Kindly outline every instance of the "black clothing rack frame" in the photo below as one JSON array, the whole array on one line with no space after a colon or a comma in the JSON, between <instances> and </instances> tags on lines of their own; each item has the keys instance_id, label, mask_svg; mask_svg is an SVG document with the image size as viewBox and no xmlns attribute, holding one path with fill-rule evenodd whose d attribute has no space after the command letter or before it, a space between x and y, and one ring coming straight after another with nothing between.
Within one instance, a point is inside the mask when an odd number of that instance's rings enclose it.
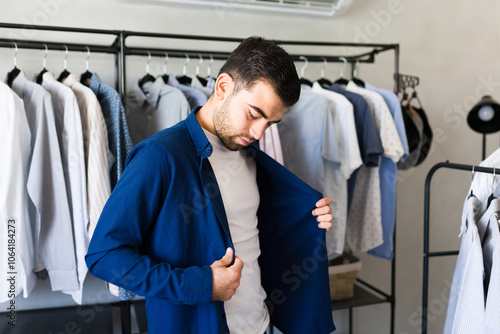
<instances>
[{"instance_id":1,"label":"black clothing rack frame","mask_svg":"<svg viewBox=\"0 0 500 334\"><path fill-rule=\"evenodd\" d=\"M438 257L458 255L459 250L451 251L429 252L430 221L430 187L432 178L435 172L440 169L443 168L473 172L477 172L495 174L495 168L467 165L463 164L451 163L447 161L447 162L438 163L431 168L428 173L426 178L425 185L424 220L424 230L423 273L422 307L422 315L421 334L427 334L428 314L428 309L429 263L429 259L433 257Z\"/></svg>"},{"instance_id":2,"label":"black clothing rack frame","mask_svg":"<svg viewBox=\"0 0 500 334\"><path fill-rule=\"evenodd\" d=\"M50 42L34 40L0 38L0 48L12 48L44 50L46 45L49 50L72 51L87 52L87 46L91 53L106 53L115 55L115 87L123 100L125 98L126 76L126 56L131 55L164 57L166 51L169 57L184 58L186 54L192 57L211 57L216 60L225 60L231 52L172 49L141 47L126 47L126 37L140 37L168 39L240 43L244 38L236 38L144 32L51 26L37 25L30 25L0 22L0 28L7 29L21 29L115 36L112 45L86 44L55 42ZM399 68L399 44L353 43L347 42L292 41L274 40L278 45L325 47L356 47L371 48L371 51L355 55L341 56L333 55L325 56L289 53L294 61L302 61L302 56L311 62L347 62L351 64L351 73L355 72L356 63L374 63L376 54L387 51L394 50L394 93L400 92ZM349 334L353 331L352 314L353 308L363 306L384 303L390 303L390 334L394 333L395 313L395 254L391 264L391 286L389 294L363 280L358 278L355 287L355 297L351 299L333 302L332 306L333 310L349 309ZM121 311L122 330L123 334L131 334L130 310L131 301L123 301L109 305L119 306ZM396 245L394 236L394 250Z\"/></svg>"}]
</instances>

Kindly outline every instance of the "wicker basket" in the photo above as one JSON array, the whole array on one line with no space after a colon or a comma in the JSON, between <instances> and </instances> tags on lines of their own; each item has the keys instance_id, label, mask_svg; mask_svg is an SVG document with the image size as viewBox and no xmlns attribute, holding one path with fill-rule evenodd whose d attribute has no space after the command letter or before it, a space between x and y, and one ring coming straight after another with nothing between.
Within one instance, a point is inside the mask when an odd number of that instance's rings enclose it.
<instances>
[{"instance_id":1,"label":"wicker basket","mask_svg":"<svg viewBox=\"0 0 500 334\"><path fill-rule=\"evenodd\" d=\"M354 297L354 284L357 277L357 273L361 268L361 261L356 257L351 254L345 253L343 255L329 261L330 294L331 300L336 301Z\"/></svg>"}]
</instances>

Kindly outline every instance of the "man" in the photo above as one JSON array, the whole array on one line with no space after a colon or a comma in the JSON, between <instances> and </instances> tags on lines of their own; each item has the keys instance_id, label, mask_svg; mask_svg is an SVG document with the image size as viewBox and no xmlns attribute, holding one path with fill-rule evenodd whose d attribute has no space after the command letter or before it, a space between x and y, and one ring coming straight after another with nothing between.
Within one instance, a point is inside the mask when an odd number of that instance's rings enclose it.
<instances>
[{"instance_id":1,"label":"man","mask_svg":"<svg viewBox=\"0 0 500 334\"><path fill-rule=\"evenodd\" d=\"M252 37L245 40L232 53L220 72L212 95L203 107L194 109L186 120L147 139L134 148L127 159L127 166L105 207L95 230L86 259L89 269L93 275L146 297L146 304L149 333L264 333L270 322L286 333L328 333L334 330L329 297L324 234L332 225L331 203L253 145L271 124L279 122L286 110L299 99L300 83L292 60L282 48L261 38Z\"/></svg>"}]
</instances>

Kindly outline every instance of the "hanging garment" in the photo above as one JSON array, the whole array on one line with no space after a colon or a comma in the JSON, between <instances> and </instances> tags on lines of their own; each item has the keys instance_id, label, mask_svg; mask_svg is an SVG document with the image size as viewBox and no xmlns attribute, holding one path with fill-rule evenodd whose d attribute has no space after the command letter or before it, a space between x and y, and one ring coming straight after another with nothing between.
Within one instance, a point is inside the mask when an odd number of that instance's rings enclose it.
<instances>
[{"instance_id":1,"label":"hanging garment","mask_svg":"<svg viewBox=\"0 0 500 334\"><path fill-rule=\"evenodd\" d=\"M393 160L386 158L382 158L379 171L380 175L380 185L382 209L381 211L383 235L383 244L369 251L369 254L390 260L393 260L394 251L393 247L394 229L396 218L396 198L397 176L397 165ZM404 153L399 161L404 161L409 154L409 150L401 108L399 100L395 93L385 90L377 88L367 83L365 85L366 89L379 93L384 99L390 111L403 147Z\"/></svg>"},{"instance_id":2,"label":"hanging garment","mask_svg":"<svg viewBox=\"0 0 500 334\"><path fill-rule=\"evenodd\" d=\"M111 167L111 190L115 186L123 171L126 159L132 146L126 118L125 110L119 95L115 90L101 81L96 73L91 76L90 88L95 94L101 106L104 117L106 123L109 143L109 148L115 158L114 163Z\"/></svg>"},{"instance_id":3,"label":"hanging garment","mask_svg":"<svg viewBox=\"0 0 500 334\"><path fill-rule=\"evenodd\" d=\"M86 260L91 272L98 277L120 283L146 297L149 333L178 333L195 334L228 333L223 302L212 302L212 274L210 265L225 254L227 247L234 247L218 185L208 159L213 149L198 122L194 110L186 120L151 137L134 148L127 162L127 167L122 179L106 204L101 219L105 224L98 223ZM318 228L316 218L310 214L316 203L322 196L252 144L244 149L255 160L260 201L257 214L261 255L259 259L263 287L267 294L271 322L284 333L331 333L334 329L329 291L327 259L324 242L324 230ZM294 268L307 268L307 279L301 278L293 272Z\"/></svg>"},{"instance_id":4,"label":"hanging garment","mask_svg":"<svg viewBox=\"0 0 500 334\"><path fill-rule=\"evenodd\" d=\"M400 139L405 153L401 157L400 162L404 161L409 155L409 151L408 140L406 134L405 125L401 108L401 105L398 96L394 92L384 89L379 88L366 83L365 86L366 89L373 91L381 95L386 103L391 113L393 119Z\"/></svg>"},{"instance_id":5,"label":"hanging garment","mask_svg":"<svg viewBox=\"0 0 500 334\"><path fill-rule=\"evenodd\" d=\"M485 304L483 284L483 262L481 244L476 223L480 219L482 210L481 209L482 204L478 198L471 196L466 202L464 209L466 215L462 222L461 231L462 240L453 278L450 294L444 330L444 334L466 334L475 333L479 334L483 333L484 321L484 310Z\"/></svg>"},{"instance_id":6,"label":"hanging garment","mask_svg":"<svg viewBox=\"0 0 500 334\"><path fill-rule=\"evenodd\" d=\"M418 162L422 149L423 138L424 124L422 119L419 114L415 112L414 108L408 105L402 105L402 109L403 117L405 125L405 130L407 134L409 148L409 152L408 158L404 161L398 163L398 169L408 169L414 167Z\"/></svg>"},{"instance_id":7,"label":"hanging garment","mask_svg":"<svg viewBox=\"0 0 500 334\"><path fill-rule=\"evenodd\" d=\"M492 265L491 274L488 287L488 293L486 299L486 303L484 319L484 334L496 334L500 333L500 317L498 316L500 311L500 246L499 215L500 204L498 199L494 199L490 205L490 208L493 204L495 213L490 219L490 225L491 237L487 247L489 252L491 252ZM483 255L484 253L484 245L483 247Z\"/></svg>"},{"instance_id":8,"label":"hanging garment","mask_svg":"<svg viewBox=\"0 0 500 334\"><path fill-rule=\"evenodd\" d=\"M310 87L302 85L299 101L287 110L278 124L278 128L283 152L284 166L312 187L321 190L325 196L332 198L332 207L336 208L336 189L340 188L341 179L338 183L327 182L327 174L329 173L335 176L335 169L339 169L341 160L339 154L334 119L327 100L311 91ZM332 229L335 229L337 225L334 220Z\"/></svg>"},{"instance_id":9,"label":"hanging garment","mask_svg":"<svg viewBox=\"0 0 500 334\"><path fill-rule=\"evenodd\" d=\"M361 95L342 89L338 84L333 84L329 89L346 97L353 106L356 130L361 157L365 166L378 166L381 157L384 151L382 145L380 137L371 112L367 103Z\"/></svg>"},{"instance_id":10,"label":"hanging garment","mask_svg":"<svg viewBox=\"0 0 500 334\"><path fill-rule=\"evenodd\" d=\"M191 109L201 106L205 105L207 101L207 97L205 94L198 90L185 85L180 84L178 80L173 75L169 75L167 84L174 87L180 89L186 97L190 105Z\"/></svg>"},{"instance_id":11,"label":"hanging garment","mask_svg":"<svg viewBox=\"0 0 500 334\"><path fill-rule=\"evenodd\" d=\"M131 141L126 118L125 110L119 95L113 88L101 82L97 74L95 72L91 78L89 87L94 92L100 103L107 128L109 147L115 158L114 164L112 165L110 175L111 189L114 188L121 176L125 167L126 159L132 147L132 141ZM119 288L112 284L108 284L109 291L115 296L119 296L121 300L130 300L136 297L134 294L126 290Z\"/></svg>"},{"instance_id":12,"label":"hanging garment","mask_svg":"<svg viewBox=\"0 0 500 334\"><path fill-rule=\"evenodd\" d=\"M186 118L190 111L190 107L186 98L180 90L164 83L163 78L159 77L153 82L145 82L141 88L137 82L132 93L128 93L126 99L126 112L131 138L134 145L159 131L172 126Z\"/></svg>"},{"instance_id":13,"label":"hanging garment","mask_svg":"<svg viewBox=\"0 0 500 334\"><path fill-rule=\"evenodd\" d=\"M421 108L412 107L413 109L420 117L423 123L423 128L421 142L422 140L420 152L416 165L416 166L420 165L425 159L429 153L432 142L433 137L433 133L426 115L425 111Z\"/></svg>"},{"instance_id":14,"label":"hanging garment","mask_svg":"<svg viewBox=\"0 0 500 334\"><path fill-rule=\"evenodd\" d=\"M196 76L192 78L191 87L195 89L197 89L205 94L205 95L208 99L212 94L213 90L213 88L209 88L203 85L198 78ZM208 81L207 82L208 84Z\"/></svg>"},{"instance_id":15,"label":"hanging garment","mask_svg":"<svg viewBox=\"0 0 500 334\"><path fill-rule=\"evenodd\" d=\"M371 112L367 103L361 95L342 89L338 84L333 84L329 89L343 95L352 103L356 125L356 129L361 156L364 167L374 167L378 166L382 155L384 151L382 145L380 137ZM359 168L353 172L348 180L348 191L347 210L349 211L352 201L356 179Z\"/></svg>"},{"instance_id":16,"label":"hanging garment","mask_svg":"<svg viewBox=\"0 0 500 334\"><path fill-rule=\"evenodd\" d=\"M498 228L498 224L497 215L500 210L500 203L498 199L493 199L485 212L477 222L477 226L479 237L481 241L483 258L483 265L484 275L483 279L484 285L484 295L487 299L493 263L494 243L498 241L493 239L493 235Z\"/></svg>"},{"instance_id":17,"label":"hanging garment","mask_svg":"<svg viewBox=\"0 0 500 334\"><path fill-rule=\"evenodd\" d=\"M500 178L498 174L480 173L475 173L474 177L472 181L471 186L468 193L473 192L474 196L476 196L483 205L481 209L484 213L487 209L488 198L493 194L496 197L500 197ZM500 171L500 148L496 150L484 160L480 164L480 166L488 167L497 168L497 172ZM466 215L465 208L462 214L462 220Z\"/></svg>"},{"instance_id":18,"label":"hanging garment","mask_svg":"<svg viewBox=\"0 0 500 334\"><path fill-rule=\"evenodd\" d=\"M380 167L370 167L362 166L357 173L352 202L349 213L346 235L346 245L349 250L353 252L365 252L383 244L382 211L382 198L380 184ZM395 162L399 161L404 152L404 150L392 117L386 103L379 94L357 86L352 81L347 84L347 90L357 93L364 97L369 106L376 125L379 132L384 151L383 160L385 156Z\"/></svg>"},{"instance_id":19,"label":"hanging garment","mask_svg":"<svg viewBox=\"0 0 500 334\"><path fill-rule=\"evenodd\" d=\"M0 289L5 292L0 295L0 302L4 302L17 296L22 290L24 298L28 297L36 284L36 277L33 271L34 263L34 249L31 223L28 211L29 199L26 185L27 183L31 150L30 143L31 135L23 102L6 84L0 81L0 143L0 154L1 158L0 163L0 217L1 221L0 234L0 244L2 248L0 252L0 262L3 268L0 272ZM14 286L15 290L10 289ZM14 258L10 257L14 254Z\"/></svg>"},{"instance_id":20,"label":"hanging garment","mask_svg":"<svg viewBox=\"0 0 500 334\"><path fill-rule=\"evenodd\" d=\"M34 271L39 272L46 268L50 281L52 291L69 290L75 290L79 289L76 260L74 250L74 243L68 199L56 127L55 126L54 113L50 94L41 86L27 80L22 71L14 80L12 86L17 95L23 99L27 118L30 128L32 153L30 158L27 185L28 193L31 200L29 206L30 220L34 228L33 233L34 237L35 261Z\"/></svg>"},{"instance_id":21,"label":"hanging garment","mask_svg":"<svg viewBox=\"0 0 500 334\"><path fill-rule=\"evenodd\" d=\"M81 117L84 144L85 160L85 164L87 172L87 190L89 219L88 225L84 227L89 240L91 238L96 225L103 208L111 192L109 167L113 164L114 158L109 149L107 129L101 108L96 96L91 89L80 83L77 76L71 74L62 82L72 89L77 99Z\"/></svg>"},{"instance_id":22,"label":"hanging garment","mask_svg":"<svg viewBox=\"0 0 500 334\"><path fill-rule=\"evenodd\" d=\"M72 217L73 232L75 245L75 252L79 284L79 289L72 291L62 291L71 295L78 304L82 304L82 299L83 283L88 270L87 270L84 259L88 246L88 239L86 228L88 224L87 189L83 136L80 111L78 105L75 95L70 88L55 79L52 73L47 72L43 74L42 86L50 93L52 100L56 128L58 136L69 206Z\"/></svg>"},{"instance_id":23,"label":"hanging garment","mask_svg":"<svg viewBox=\"0 0 500 334\"><path fill-rule=\"evenodd\" d=\"M259 141L259 145L260 149L282 165L284 165L282 149L281 142L279 134L278 125L274 123L265 131L262 137Z\"/></svg>"},{"instance_id":24,"label":"hanging garment","mask_svg":"<svg viewBox=\"0 0 500 334\"><path fill-rule=\"evenodd\" d=\"M362 161L360 153L355 123L353 107L351 103L345 97L338 93L324 89L317 81L312 85L312 91L327 100L332 113L340 160L340 169L335 169L334 173L327 173L325 180L327 184L336 185L332 196L335 202L333 206L333 212L335 228L330 229L326 234L329 258L333 258L342 254L344 248L346 233L348 199L347 188L347 181L350 177L352 173L362 165Z\"/></svg>"}]
</instances>

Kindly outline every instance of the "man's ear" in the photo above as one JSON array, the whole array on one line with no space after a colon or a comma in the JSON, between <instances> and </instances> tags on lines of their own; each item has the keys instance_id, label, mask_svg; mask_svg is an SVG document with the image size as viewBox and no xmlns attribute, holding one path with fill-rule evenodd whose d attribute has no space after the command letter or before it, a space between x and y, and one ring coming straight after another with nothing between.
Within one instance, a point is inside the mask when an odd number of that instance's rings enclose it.
<instances>
[{"instance_id":1,"label":"man's ear","mask_svg":"<svg viewBox=\"0 0 500 334\"><path fill-rule=\"evenodd\" d=\"M215 87L214 90L214 95L217 101L222 101L229 97L232 93L234 89L234 81L232 77L228 74L227 73L223 73L221 74L220 74L216 81Z\"/></svg>"}]
</instances>

